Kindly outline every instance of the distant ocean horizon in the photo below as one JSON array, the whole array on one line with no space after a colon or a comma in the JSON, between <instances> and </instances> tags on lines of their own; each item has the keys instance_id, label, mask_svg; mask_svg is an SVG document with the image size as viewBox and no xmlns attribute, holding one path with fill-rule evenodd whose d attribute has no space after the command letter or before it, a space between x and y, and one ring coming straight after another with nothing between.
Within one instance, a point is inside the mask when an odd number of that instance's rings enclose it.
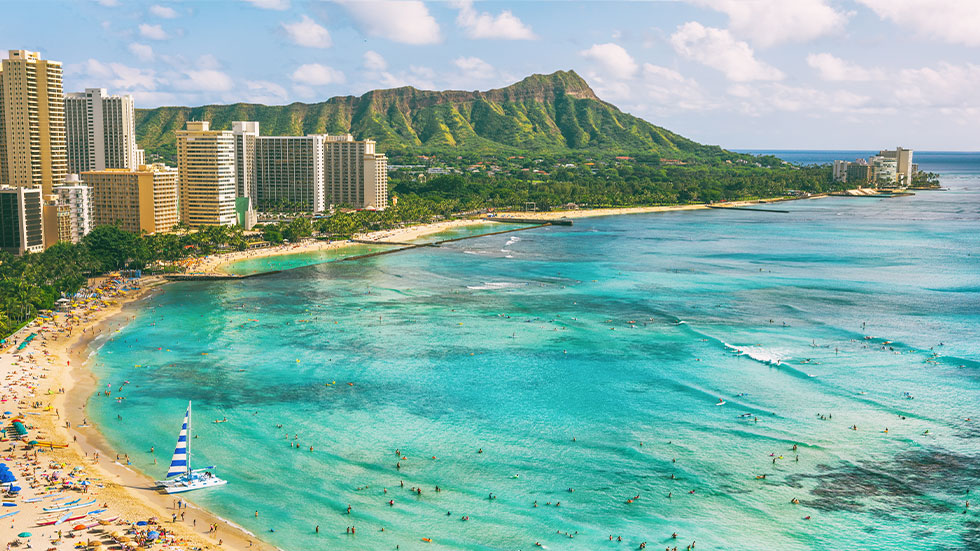
<instances>
[{"instance_id":1,"label":"distant ocean horizon","mask_svg":"<svg viewBox=\"0 0 980 551\"><path fill-rule=\"evenodd\" d=\"M757 155L772 155L791 163L802 165L819 164L829 164L836 160L853 161L858 158L865 158L877 154L878 150L829 150L807 149L796 150L788 149L731 149L736 152ZM951 172L974 171L980 158L980 152L960 151L924 151L913 150L913 162L919 165L920 170L935 172Z\"/></svg>"}]
</instances>

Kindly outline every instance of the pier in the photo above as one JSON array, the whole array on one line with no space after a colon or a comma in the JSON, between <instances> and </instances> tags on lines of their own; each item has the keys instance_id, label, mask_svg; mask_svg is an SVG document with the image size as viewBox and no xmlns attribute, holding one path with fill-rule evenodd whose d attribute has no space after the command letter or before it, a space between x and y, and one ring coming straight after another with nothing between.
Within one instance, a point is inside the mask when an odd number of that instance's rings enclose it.
<instances>
[{"instance_id":1,"label":"pier","mask_svg":"<svg viewBox=\"0 0 980 551\"><path fill-rule=\"evenodd\" d=\"M543 225L550 225L573 226L573 220L568 218L550 219L522 218L500 217L485 217L484 220L488 221L506 223L517 223Z\"/></svg>"},{"instance_id":2,"label":"pier","mask_svg":"<svg viewBox=\"0 0 980 551\"><path fill-rule=\"evenodd\" d=\"M782 213L791 213L787 210L772 209L753 207L720 206L718 205L705 205L711 209L728 210L751 211L765 212Z\"/></svg>"},{"instance_id":3,"label":"pier","mask_svg":"<svg viewBox=\"0 0 980 551\"><path fill-rule=\"evenodd\" d=\"M493 232L447 239L432 242L422 243L404 243L402 247L395 249L380 251L338 259L337 262L352 261L377 256L401 252L422 247L437 247L445 243L450 243L470 239L527 230L552 225L551 221L537 221L536 225L527 227L517 228ZM399 243L362 240L351 240L358 243L397 245Z\"/></svg>"},{"instance_id":4,"label":"pier","mask_svg":"<svg viewBox=\"0 0 980 551\"><path fill-rule=\"evenodd\" d=\"M169 281L202 281L225 280L236 280L269 275L279 273L283 270L275 270L271 271L240 275L233 274L213 273L172 274L165 274L161 277Z\"/></svg>"}]
</instances>

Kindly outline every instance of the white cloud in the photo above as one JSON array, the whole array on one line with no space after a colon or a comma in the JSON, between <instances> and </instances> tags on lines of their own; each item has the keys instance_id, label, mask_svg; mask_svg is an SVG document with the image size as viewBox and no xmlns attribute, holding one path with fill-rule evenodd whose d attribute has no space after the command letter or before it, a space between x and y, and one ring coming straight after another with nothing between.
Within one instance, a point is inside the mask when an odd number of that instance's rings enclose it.
<instances>
[{"instance_id":1,"label":"white cloud","mask_svg":"<svg viewBox=\"0 0 980 551\"><path fill-rule=\"evenodd\" d=\"M936 39L951 43L969 46L980 46L980 8L975 0L857 0L871 9L880 17L913 31L922 36Z\"/></svg>"},{"instance_id":2,"label":"white cloud","mask_svg":"<svg viewBox=\"0 0 980 551\"><path fill-rule=\"evenodd\" d=\"M759 80L779 80L783 78L783 73L774 67L756 59L753 50L746 42L737 40L726 30L703 26L697 22L689 22L680 26L670 38L670 42L677 53L686 58L691 59L723 72L729 80L740 82Z\"/></svg>"},{"instance_id":3,"label":"white cloud","mask_svg":"<svg viewBox=\"0 0 980 551\"><path fill-rule=\"evenodd\" d=\"M287 10L290 6L289 0L243 0L258 8L282 11Z\"/></svg>"},{"instance_id":4,"label":"white cloud","mask_svg":"<svg viewBox=\"0 0 980 551\"><path fill-rule=\"evenodd\" d=\"M407 71L402 71L395 73L386 72L382 73L380 81L383 86L390 88L396 88L406 86L412 86L419 89L428 90L433 90L437 88L434 82L435 72L430 68L422 66L410 65Z\"/></svg>"},{"instance_id":5,"label":"white cloud","mask_svg":"<svg viewBox=\"0 0 980 551\"><path fill-rule=\"evenodd\" d=\"M980 66L969 63L959 65L943 62L936 67L925 67L917 69L906 69L898 71L894 92L896 100L904 106L915 107L935 107L946 110L976 109L980 104L976 92L980 87Z\"/></svg>"},{"instance_id":6,"label":"white cloud","mask_svg":"<svg viewBox=\"0 0 980 551\"><path fill-rule=\"evenodd\" d=\"M387 62L382 55L374 51L368 51L363 54L363 64L366 69L373 71L383 71L387 69Z\"/></svg>"},{"instance_id":7,"label":"white cloud","mask_svg":"<svg viewBox=\"0 0 980 551\"><path fill-rule=\"evenodd\" d=\"M261 103L265 104L284 103L288 98L288 92L283 86L269 81L246 81L246 86L248 90L245 101L252 103Z\"/></svg>"},{"instance_id":8,"label":"white cloud","mask_svg":"<svg viewBox=\"0 0 980 551\"><path fill-rule=\"evenodd\" d=\"M149 8L150 13L158 17L168 19L172 19L178 17L177 11L170 7L159 5L154 5Z\"/></svg>"},{"instance_id":9,"label":"white cloud","mask_svg":"<svg viewBox=\"0 0 980 551\"><path fill-rule=\"evenodd\" d=\"M182 78L178 79L173 82L175 88L186 91L205 92L219 92L228 91L234 88L234 83L231 77L222 71L215 69L192 69L184 71Z\"/></svg>"},{"instance_id":10,"label":"white cloud","mask_svg":"<svg viewBox=\"0 0 980 551\"><path fill-rule=\"evenodd\" d=\"M70 72L81 73L91 81L100 83L103 85L107 84L113 88L128 91L136 89L153 90L157 88L158 80L153 70L134 68L116 62L104 63L94 59L89 59L80 66Z\"/></svg>"},{"instance_id":11,"label":"white cloud","mask_svg":"<svg viewBox=\"0 0 980 551\"><path fill-rule=\"evenodd\" d=\"M639 68L637 63L624 48L614 43L607 43L603 44L594 44L591 48L581 51L580 55L595 61L601 66L606 73L616 78L624 79L629 78L636 74Z\"/></svg>"},{"instance_id":12,"label":"white cloud","mask_svg":"<svg viewBox=\"0 0 980 551\"><path fill-rule=\"evenodd\" d=\"M311 86L320 86L335 83L341 83L345 81L345 77L343 73L337 70L327 66L315 63L301 65L292 73L291 77L295 82Z\"/></svg>"},{"instance_id":13,"label":"white cloud","mask_svg":"<svg viewBox=\"0 0 980 551\"><path fill-rule=\"evenodd\" d=\"M119 5L119 1L117 0L96 0L96 4L97 3L105 7L115 7Z\"/></svg>"},{"instance_id":14,"label":"white cloud","mask_svg":"<svg viewBox=\"0 0 980 551\"><path fill-rule=\"evenodd\" d=\"M877 68L866 68L834 56L828 53L820 53L807 55L807 62L810 67L816 69L823 80L832 81L863 81L880 80L884 78L884 71Z\"/></svg>"},{"instance_id":15,"label":"white cloud","mask_svg":"<svg viewBox=\"0 0 980 551\"><path fill-rule=\"evenodd\" d=\"M656 103L655 110L662 114L667 114L674 110L703 110L715 107L705 96L703 91L697 82L672 69L644 62L640 87L643 92L641 96L648 101Z\"/></svg>"},{"instance_id":16,"label":"white cloud","mask_svg":"<svg viewBox=\"0 0 980 551\"><path fill-rule=\"evenodd\" d=\"M476 39L493 39L528 40L536 38L531 28L526 25L509 10L502 11L499 15L495 16L487 12L478 12L474 9L472 0L457 0L451 3L460 10L456 20L457 24L466 30L469 37Z\"/></svg>"},{"instance_id":17,"label":"white cloud","mask_svg":"<svg viewBox=\"0 0 980 551\"><path fill-rule=\"evenodd\" d=\"M154 53L152 47L148 45L135 42L128 44L129 51L139 59L142 61L152 61L154 58Z\"/></svg>"},{"instance_id":18,"label":"white cloud","mask_svg":"<svg viewBox=\"0 0 980 551\"><path fill-rule=\"evenodd\" d=\"M164 40L168 38L167 34L163 29L161 25L152 25L144 23L139 25L139 32L144 37L155 40Z\"/></svg>"},{"instance_id":19,"label":"white cloud","mask_svg":"<svg viewBox=\"0 0 980 551\"><path fill-rule=\"evenodd\" d=\"M466 79L479 80L485 79L494 75L495 71L494 67L482 59L475 57L459 57L454 60L454 65L461 70Z\"/></svg>"},{"instance_id":20,"label":"white cloud","mask_svg":"<svg viewBox=\"0 0 980 551\"><path fill-rule=\"evenodd\" d=\"M423 2L416 0L334 0L346 8L353 19L359 23L363 31L369 35L388 39L396 42L408 44L431 44L440 42L442 38L438 24Z\"/></svg>"},{"instance_id":21,"label":"white cloud","mask_svg":"<svg viewBox=\"0 0 980 551\"><path fill-rule=\"evenodd\" d=\"M827 91L811 88L790 86L780 83L766 83L751 85L742 83L733 85L729 90L729 94L736 99L737 106L742 113L753 116L775 111L786 112L800 112L812 115L829 112L836 113L853 113L865 109L871 104L872 98L847 91Z\"/></svg>"},{"instance_id":22,"label":"white cloud","mask_svg":"<svg viewBox=\"0 0 980 551\"><path fill-rule=\"evenodd\" d=\"M830 6L826 0L688 0L695 3L728 14L730 22L730 29L733 33L750 41L760 47L767 47L786 42L805 42L840 30L846 25L848 14L839 11ZM888 4L894 4L893 0L888 0Z\"/></svg>"},{"instance_id":23,"label":"white cloud","mask_svg":"<svg viewBox=\"0 0 980 551\"><path fill-rule=\"evenodd\" d=\"M300 21L293 23L283 23L282 27L293 42L301 46L317 48L329 48L332 44L331 38L327 29L317 23L308 16L304 15Z\"/></svg>"}]
</instances>

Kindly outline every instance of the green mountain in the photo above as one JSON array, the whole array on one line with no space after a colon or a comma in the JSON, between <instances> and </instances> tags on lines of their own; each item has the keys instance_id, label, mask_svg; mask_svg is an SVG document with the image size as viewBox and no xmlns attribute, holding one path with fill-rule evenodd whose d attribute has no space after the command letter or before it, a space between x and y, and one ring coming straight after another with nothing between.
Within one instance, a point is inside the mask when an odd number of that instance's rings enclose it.
<instances>
[{"instance_id":1,"label":"green mountain","mask_svg":"<svg viewBox=\"0 0 980 551\"><path fill-rule=\"evenodd\" d=\"M259 121L262 135L301 135L311 133L350 133L360 139L375 139L380 149L389 152L439 152L452 149L491 154L504 154L524 151L561 152L574 150L618 154L649 154L686 159L729 153L713 146L704 146L624 112L597 97L586 81L573 71L560 71L549 75L533 75L507 87L486 91L427 91L409 87L371 91L359 96L341 96L317 103L296 103L280 106L241 103L195 107L164 107L136 110L137 142L148 151L169 158L174 157L175 130L182 129L186 120L209 120L213 129L230 129L232 121Z\"/></svg>"}]
</instances>

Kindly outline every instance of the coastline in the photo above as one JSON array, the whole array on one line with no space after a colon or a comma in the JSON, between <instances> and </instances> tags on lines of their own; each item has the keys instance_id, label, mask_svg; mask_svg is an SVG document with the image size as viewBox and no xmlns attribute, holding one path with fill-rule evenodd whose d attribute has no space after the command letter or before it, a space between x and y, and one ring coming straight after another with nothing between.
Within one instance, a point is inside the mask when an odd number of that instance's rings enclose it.
<instances>
[{"instance_id":1,"label":"coastline","mask_svg":"<svg viewBox=\"0 0 980 551\"><path fill-rule=\"evenodd\" d=\"M12 349L0 353L0 374L7 375L27 367L39 384L29 393L19 395L19 411L31 415L32 438L68 444L65 448L43 449L36 466L51 464L64 465L63 470L77 469L93 483L87 496L96 498L100 508L109 509L103 516L115 516L130 523L157 517L161 528L173 533L179 543L177 548L222 549L242 550L247 549L272 550L277 548L263 542L256 536L192 503L187 503L184 520L174 523L170 521L176 500L194 496L169 496L155 491L152 479L126 466L123 459L115 460L116 453L95 426L79 426L86 417L85 407L96 390L96 377L89 362L93 348L130 320L142 301L158 291L165 280L151 276L143 279L138 290L116 296L106 307L83 313L79 323L71 325L70 331L55 322L37 319L9 338L18 343L31 333L39 334L23 352ZM45 548L71 549L76 541L58 538L59 532L69 532L75 522L43 527L35 526L45 514L40 508L45 502L25 503L18 508L21 512L0 526L0 540L13 541L18 533L31 532L36 548L40 539L51 539L52 545L43 544ZM18 482L24 489L22 499L42 497L44 485L28 488L27 477L18 476ZM208 534L208 527L213 524L220 526L217 534ZM169 446L161 455L162 462L169 461ZM35 401L41 401L43 408L31 407ZM85 539L96 539L86 534Z\"/></svg>"},{"instance_id":2,"label":"coastline","mask_svg":"<svg viewBox=\"0 0 980 551\"><path fill-rule=\"evenodd\" d=\"M57 419L48 413L34 417L40 432L52 435L51 441L72 442L67 448L47 451L51 460L92 469L105 486L96 491L99 501L106 504L113 513L128 519L159 517L162 524L192 547L207 549L278 549L240 527L189 502L186 522L169 522L177 498L161 494L152 489L152 479L110 458L116 453L96 427L77 427L85 417L85 407L96 390L96 378L89 363L93 346L126 324L140 307L140 302L160 291L166 281L159 277L146 277L138 290L115 297L115 303L86 317L66 336L60 327L47 333L36 330L45 324L39 318L10 337L12 341L20 341L31 332L39 332L39 340L30 346L42 346L52 370L45 377L45 383L33 394L46 393L54 398L48 404L55 412L64 411L73 428L66 428L59 414ZM192 266L191 271L210 273L226 273L229 265L239 260L307 253L351 246L354 242L347 240L327 242L313 241L253 251L238 251L205 257ZM542 219L575 218L709 209L707 204L593 209L534 213L502 212L496 216ZM403 242L455 228L492 223L482 218L443 221L357 235L358 240ZM17 515L9 529L0 526L0 538L11 537L22 530L41 531L33 525L42 514L38 506L32 515ZM17 354L13 349L0 353L0 374L5 372ZM757 205L792 199L771 199L724 203L730 207ZM203 526L219 524L218 535L212 537ZM167 461L170 452L162 449L161 461ZM90 460L97 453L102 457L98 462ZM192 527L192 520L200 522L201 528Z\"/></svg>"},{"instance_id":3,"label":"coastline","mask_svg":"<svg viewBox=\"0 0 980 551\"><path fill-rule=\"evenodd\" d=\"M309 253L346 247L356 244L350 240L336 241L320 241L311 240L299 243L282 245L258 250L240 251L211 255L202 259L191 265L188 271L206 274L228 274L227 266L241 260ZM495 214L499 218L519 218L543 220L553 220L563 218L577 218L699 210L708 210L710 205L703 203L683 205L584 209L562 211L532 212L502 211ZM481 217L448 220L393 229L353 235L359 241L394 242L404 242L447 230L480 224L495 223L491 220ZM826 197L826 193L803 198L787 197L718 203L717 206L734 207L741 207L796 200Z\"/></svg>"}]
</instances>

